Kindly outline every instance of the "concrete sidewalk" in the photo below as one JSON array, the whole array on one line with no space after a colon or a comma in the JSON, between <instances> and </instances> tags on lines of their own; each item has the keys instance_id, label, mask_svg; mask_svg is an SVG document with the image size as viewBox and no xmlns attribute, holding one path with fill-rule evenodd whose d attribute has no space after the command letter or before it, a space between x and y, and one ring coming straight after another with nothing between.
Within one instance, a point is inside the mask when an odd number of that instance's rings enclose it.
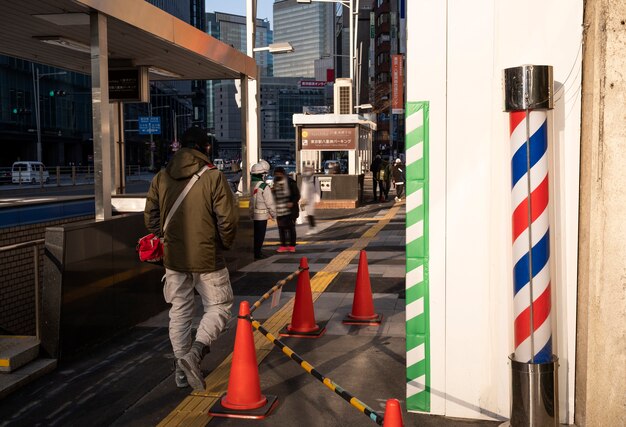
<instances>
[{"instance_id":1,"label":"concrete sidewalk","mask_svg":"<svg viewBox=\"0 0 626 427\"><path fill-rule=\"evenodd\" d=\"M296 269L302 256L308 259L311 278L341 257L346 266L335 274L322 294L316 294L315 313L317 322L327 322L327 333L320 339L285 338L284 342L325 375L376 411L382 413L387 398L398 397L404 409L405 382L404 293L404 206L366 245L375 311L384 315L381 326L346 326L340 322L351 309L359 251L350 251L367 231L389 213L392 203L367 205L351 211L319 211L319 234L305 237L306 225L298 226L299 243L296 254L275 254L279 238L275 226L269 229L264 250L269 258L253 261L251 223L242 218L237 248L227 256L236 300L232 311L236 314L240 300L255 301L278 281ZM0 405L0 425L33 425L150 426L159 424L190 394L190 389L176 389L173 376L174 365L167 330L168 315L165 311L112 341L94 349L71 362L62 362L57 370L5 399ZM372 421L310 375L275 348L258 364L262 393L277 395L279 402L273 414L264 420L218 419L201 416L197 425L322 426L360 426L375 425ZM233 350L236 320L235 316L202 364L205 374L210 376ZM403 410L405 426L496 426L497 422L455 420L421 414L407 413ZM295 280L284 287L278 306L271 308L269 299L253 315L262 323L281 310L294 296Z\"/></svg>"}]
</instances>

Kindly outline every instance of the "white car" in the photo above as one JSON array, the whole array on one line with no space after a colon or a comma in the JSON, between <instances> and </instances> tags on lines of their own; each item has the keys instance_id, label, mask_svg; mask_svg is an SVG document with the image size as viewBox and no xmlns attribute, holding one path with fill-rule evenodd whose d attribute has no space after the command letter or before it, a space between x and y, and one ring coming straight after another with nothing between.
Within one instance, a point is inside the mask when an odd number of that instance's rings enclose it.
<instances>
[{"instance_id":1,"label":"white car","mask_svg":"<svg viewBox=\"0 0 626 427\"><path fill-rule=\"evenodd\" d=\"M43 182L48 183L49 181L49 173L43 163L35 161L19 161L13 163L11 173L12 179L12 183L30 183L34 184Z\"/></svg>"},{"instance_id":2,"label":"white car","mask_svg":"<svg viewBox=\"0 0 626 427\"><path fill-rule=\"evenodd\" d=\"M225 163L224 159L219 158L215 158L217 159L214 159L213 163L216 167L218 170L223 171L225 167Z\"/></svg>"}]
</instances>

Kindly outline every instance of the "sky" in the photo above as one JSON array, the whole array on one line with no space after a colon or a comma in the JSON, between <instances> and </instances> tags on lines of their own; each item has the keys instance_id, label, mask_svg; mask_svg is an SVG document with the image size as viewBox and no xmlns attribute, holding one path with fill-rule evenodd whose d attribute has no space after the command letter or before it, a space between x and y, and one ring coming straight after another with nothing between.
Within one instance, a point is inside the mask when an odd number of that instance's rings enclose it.
<instances>
[{"instance_id":1,"label":"sky","mask_svg":"<svg viewBox=\"0 0 626 427\"><path fill-rule=\"evenodd\" d=\"M221 12L231 13L233 14L245 16L246 12L246 6L247 0L205 0L206 8L206 13ZM262 19L268 18L273 30L273 8L272 10L273 0L257 0L257 18Z\"/></svg>"}]
</instances>

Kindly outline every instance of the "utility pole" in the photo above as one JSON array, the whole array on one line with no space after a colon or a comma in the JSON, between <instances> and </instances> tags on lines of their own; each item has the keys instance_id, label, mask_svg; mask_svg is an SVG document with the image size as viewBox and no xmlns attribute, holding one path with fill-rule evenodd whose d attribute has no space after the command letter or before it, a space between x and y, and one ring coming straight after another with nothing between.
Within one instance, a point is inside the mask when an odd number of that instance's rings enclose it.
<instances>
[{"instance_id":1,"label":"utility pole","mask_svg":"<svg viewBox=\"0 0 626 427\"><path fill-rule=\"evenodd\" d=\"M40 73L39 68L35 69L34 63L31 63L31 68L33 77L34 101L36 119L37 141L36 147L37 155L37 161L42 162L42 152L41 129L40 99L40 79L47 76L56 75L64 75L68 73L64 71L60 72L46 73Z\"/></svg>"}]
</instances>

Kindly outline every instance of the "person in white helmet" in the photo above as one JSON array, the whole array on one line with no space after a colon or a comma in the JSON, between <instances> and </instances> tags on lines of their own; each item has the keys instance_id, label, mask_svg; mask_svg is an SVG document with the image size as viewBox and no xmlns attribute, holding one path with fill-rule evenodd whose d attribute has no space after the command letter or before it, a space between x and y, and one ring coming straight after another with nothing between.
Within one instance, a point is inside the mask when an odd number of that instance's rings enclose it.
<instances>
[{"instance_id":1,"label":"person in white helmet","mask_svg":"<svg viewBox=\"0 0 626 427\"><path fill-rule=\"evenodd\" d=\"M405 167L402 163L401 159L397 157L391 171L392 179L396 189L396 194L395 201L401 201L402 199L404 190L406 175L405 171Z\"/></svg>"},{"instance_id":2,"label":"person in white helmet","mask_svg":"<svg viewBox=\"0 0 626 427\"><path fill-rule=\"evenodd\" d=\"M262 248L266 232L268 219L276 218L276 211L274 199L270 188L264 181L264 177L269 171L270 167L268 162L262 160L251 167L251 193L249 207L250 218L254 221L254 256L256 260L266 258L262 252Z\"/></svg>"}]
</instances>

